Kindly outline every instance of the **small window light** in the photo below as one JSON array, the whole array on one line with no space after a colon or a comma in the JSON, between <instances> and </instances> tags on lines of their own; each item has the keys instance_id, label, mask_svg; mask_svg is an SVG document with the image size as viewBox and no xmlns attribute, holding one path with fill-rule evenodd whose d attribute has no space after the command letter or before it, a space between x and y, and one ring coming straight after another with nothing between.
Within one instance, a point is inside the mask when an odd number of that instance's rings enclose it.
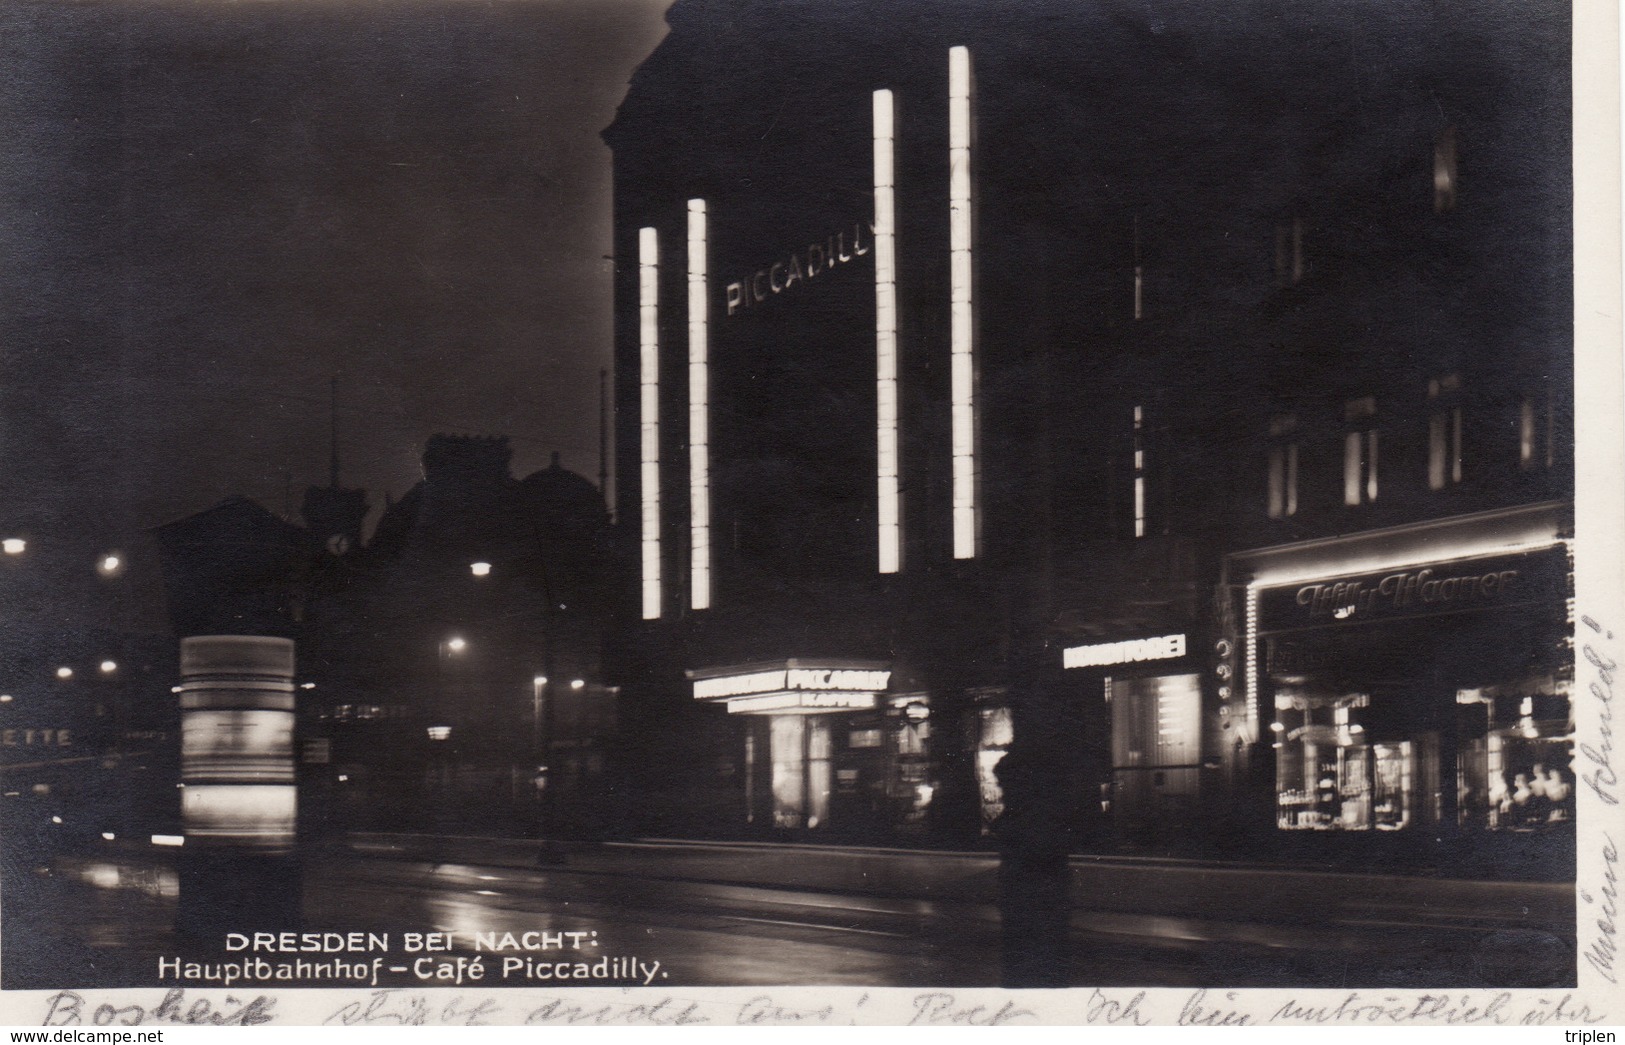
<instances>
[{"instance_id":1,"label":"small window light","mask_svg":"<svg viewBox=\"0 0 1625 1045\"><path fill-rule=\"evenodd\" d=\"M19 538L8 538L0 543L0 548L8 555L19 555L24 553L26 549L26 541Z\"/></svg>"},{"instance_id":2,"label":"small window light","mask_svg":"<svg viewBox=\"0 0 1625 1045\"><path fill-rule=\"evenodd\" d=\"M312 690L316 688L316 684L313 682L305 682L301 684L300 688L307 690Z\"/></svg>"},{"instance_id":3,"label":"small window light","mask_svg":"<svg viewBox=\"0 0 1625 1045\"><path fill-rule=\"evenodd\" d=\"M488 576L491 572L492 567L490 563L482 561L477 561L470 565L471 574L476 577L483 577Z\"/></svg>"},{"instance_id":4,"label":"small window light","mask_svg":"<svg viewBox=\"0 0 1625 1045\"><path fill-rule=\"evenodd\" d=\"M159 846L179 847L183 846L185 841L184 836L179 835L159 834L155 834L151 836L151 844Z\"/></svg>"},{"instance_id":5,"label":"small window light","mask_svg":"<svg viewBox=\"0 0 1625 1045\"><path fill-rule=\"evenodd\" d=\"M436 741L443 741L448 739L451 734L451 726L427 726L427 734L430 739Z\"/></svg>"},{"instance_id":6,"label":"small window light","mask_svg":"<svg viewBox=\"0 0 1625 1045\"><path fill-rule=\"evenodd\" d=\"M101 838L106 841L113 841L117 838L114 832L101 832Z\"/></svg>"},{"instance_id":7,"label":"small window light","mask_svg":"<svg viewBox=\"0 0 1625 1045\"><path fill-rule=\"evenodd\" d=\"M13 701L13 696L9 694L0 694L0 703L9 703Z\"/></svg>"}]
</instances>

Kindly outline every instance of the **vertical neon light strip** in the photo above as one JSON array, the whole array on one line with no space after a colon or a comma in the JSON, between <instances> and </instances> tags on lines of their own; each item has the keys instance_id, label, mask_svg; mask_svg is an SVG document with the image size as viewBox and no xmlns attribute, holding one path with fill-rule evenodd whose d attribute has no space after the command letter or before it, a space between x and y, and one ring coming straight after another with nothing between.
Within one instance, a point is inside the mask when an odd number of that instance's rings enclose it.
<instances>
[{"instance_id":1,"label":"vertical neon light strip","mask_svg":"<svg viewBox=\"0 0 1625 1045\"><path fill-rule=\"evenodd\" d=\"M640 229L639 245L640 359L641 486L643 619L658 619L661 615L659 416L658 389L659 374L658 301L658 237L654 227Z\"/></svg>"},{"instance_id":2,"label":"vertical neon light strip","mask_svg":"<svg viewBox=\"0 0 1625 1045\"><path fill-rule=\"evenodd\" d=\"M705 200L692 198L688 203L688 286L690 488L691 518L691 607L696 610L709 608L711 600L710 496L708 437L708 343L707 220Z\"/></svg>"},{"instance_id":3,"label":"vertical neon light strip","mask_svg":"<svg viewBox=\"0 0 1625 1045\"><path fill-rule=\"evenodd\" d=\"M877 404L878 570L882 574L897 573L900 567L901 547L900 537L897 348L894 148L895 126L893 94L888 90L877 90L873 96L874 236L875 256Z\"/></svg>"},{"instance_id":4,"label":"vertical neon light strip","mask_svg":"<svg viewBox=\"0 0 1625 1045\"><path fill-rule=\"evenodd\" d=\"M971 63L968 49L962 46L949 49L949 136L951 361L953 554L956 559L974 558L977 553L979 524L976 449L976 389L972 262L971 95Z\"/></svg>"},{"instance_id":5,"label":"vertical neon light strip","mask_svg":"<svg viewBox=\"0 0 1625 1045\"><path fill-rule=\"evenodd\" d=\"M1249 583L1246 594L1246 641L1244 673L1246 682L1245 715L1246 727L1254 738L1258 737L1259 717L1259 657L1258 652L1259 594L1257 587Z\"/></svg>"}]
</instances>

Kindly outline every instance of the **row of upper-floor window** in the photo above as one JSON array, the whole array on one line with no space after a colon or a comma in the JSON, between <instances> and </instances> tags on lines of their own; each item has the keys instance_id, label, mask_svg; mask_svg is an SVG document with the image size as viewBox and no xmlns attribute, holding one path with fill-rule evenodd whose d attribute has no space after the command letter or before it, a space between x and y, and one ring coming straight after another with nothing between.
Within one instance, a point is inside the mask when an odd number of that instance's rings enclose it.
<instances>
[{"instance_id":1,"label":"row of upper-floor window","mask_svg":"<svg viewBox=\"0 0 1625 1045\"><path fill-rule=\"evenodd\" d=\"M1451 372L1428 381L1424 429L1408 421L1396 435L1415 433L1426 437L1426 487L1432 491L1444 491L1462 484L1469 449L1462 439L1468 407L1459 375ZM1383 494L1382 467L1384 423L1375 396L1349 398L1343 405L1341 435L1342 504L1350 507L1375 502ZM1299 512L1304 440L1316 435L1301 423L1298 413L1278 413L1270 419L1267 473L1267 514L1272 518L1290 517ZM1517 435L1515 459L1485 459L1480 462L1488 472L1509 468L1526 472L1554 467L1557 458L1558 438L1550 394L1543 392L1519 397L1515 422Z\"/></svg>"}]
</instances>

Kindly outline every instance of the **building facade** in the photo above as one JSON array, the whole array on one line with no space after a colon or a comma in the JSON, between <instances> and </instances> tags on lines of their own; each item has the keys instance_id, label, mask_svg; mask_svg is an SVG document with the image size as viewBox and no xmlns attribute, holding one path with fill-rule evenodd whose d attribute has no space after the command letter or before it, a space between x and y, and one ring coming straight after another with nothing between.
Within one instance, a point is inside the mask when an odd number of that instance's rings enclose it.
<instances>
[{"instance_id":1,"label":"building facade","mask_svg":"<svg viewBox=\"0 0 1625 1045\"><path fill-rule=\"evenodd\" d=\"M626 557L638 563L641 612L620 631L616 662L635 749L630 821L644 831L976 844L1018 824L1028 795L1066 847L1345 851L1351 837L1428 859L1423 837L1561 832L1573 786L1568 602L1572 437L1567 173L1544 158L1567 153L1567 23L1514 24L1490 5L1386 5L1369 13L1309 11L1242 27L1184 5L1133 16L1039 4L919 4L878 26L842 5L677 2L667 39L639 71L607 137L615 161L617 506Z\"/></svg>"}]
</instances>

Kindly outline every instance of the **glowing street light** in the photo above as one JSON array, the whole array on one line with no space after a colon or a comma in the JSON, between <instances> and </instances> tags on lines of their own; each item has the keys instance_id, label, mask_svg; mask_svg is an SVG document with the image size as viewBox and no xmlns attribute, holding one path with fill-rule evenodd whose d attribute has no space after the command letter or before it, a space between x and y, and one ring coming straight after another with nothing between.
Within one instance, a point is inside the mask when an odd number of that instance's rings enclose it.
<instances>
[{"instance_id":1,"label":"glowing street light","mask_svg":"<svg viewBox=\"0 0 1625 1045\"><path fill-rule=\"evenodd\" d=\"M26 541L20 538L7 538L0 542L0 549L7 555L13 556L23 554L26 549Z\"/></svg>"},{"instance_id":2,"label":"glowing street light","mask_svg":"<svg viewBox=\"0 0 1625 1045\"><path fill-rule=\"evenodd\" d=\"M533 678L533 685L538 686L545 686L548 682L548 678L544 675L538 675Z\"/></svg>"},{"instance_id":3,"label":"glowing street light","mask_svg":"<svg viewBox=\"0 0 1625 1045\"><path fill-rule=\"evenodd\" d=\"M108 659L100 662L99 667L100 671L104 674L111 674L117 670L117 665L115 661Z\"/></svg>"},{"instance_id":4,"label":"glowing street light","mask_svg":"<svg viewBox=\"0 0 1625 1045\"><path fill-rule=\"evenodd\" d=\"M466 649L467 643L461 636L450 638L446 643L447 649L453 653L461 653Z\"/></svg>"},{"instance_id":5,"label":"glowing street light","mask_svg":"<svg viewBox=\"0 0 1625 1045\"><path fill-rule=\"evenodd\" d=\"M574 679L570 684L572 690L580 690L584 688L586 683L581 679Z\"/></svg>"},{"instance_id":6,"label":"glowing street light","mask_svg":"<svg viewBox=\"0 0 1625 1045\"><path fill-rule=\"evenodd\" d=\"M56 677L60 679L65 680L72 678L74 673L72 667L63 666L56 669Z\"/></svg>"},{"instance_id":7,"label":"glowing street light","mask_svg":"<svg viewBox=\"0 0 1625 1045\"><path fill-rule=\"evenodd\" d=\"M122 572L124 565L122 558L116 553L108 553L97 562L97 570L103 577L111 577L116 576Z\"/></svg>"},{"instance_id":8,"label":"glowing street light","mask_svg":"<svg viewBox=\"0 0 1625 1045\"><path fill-rule=\"evenodd\" d=\"M478 561L470 564L471 573L476 577L483 577L488 576L491 572L492 567L490 563L482 561Z\"/></svg>"}]
</instances>

